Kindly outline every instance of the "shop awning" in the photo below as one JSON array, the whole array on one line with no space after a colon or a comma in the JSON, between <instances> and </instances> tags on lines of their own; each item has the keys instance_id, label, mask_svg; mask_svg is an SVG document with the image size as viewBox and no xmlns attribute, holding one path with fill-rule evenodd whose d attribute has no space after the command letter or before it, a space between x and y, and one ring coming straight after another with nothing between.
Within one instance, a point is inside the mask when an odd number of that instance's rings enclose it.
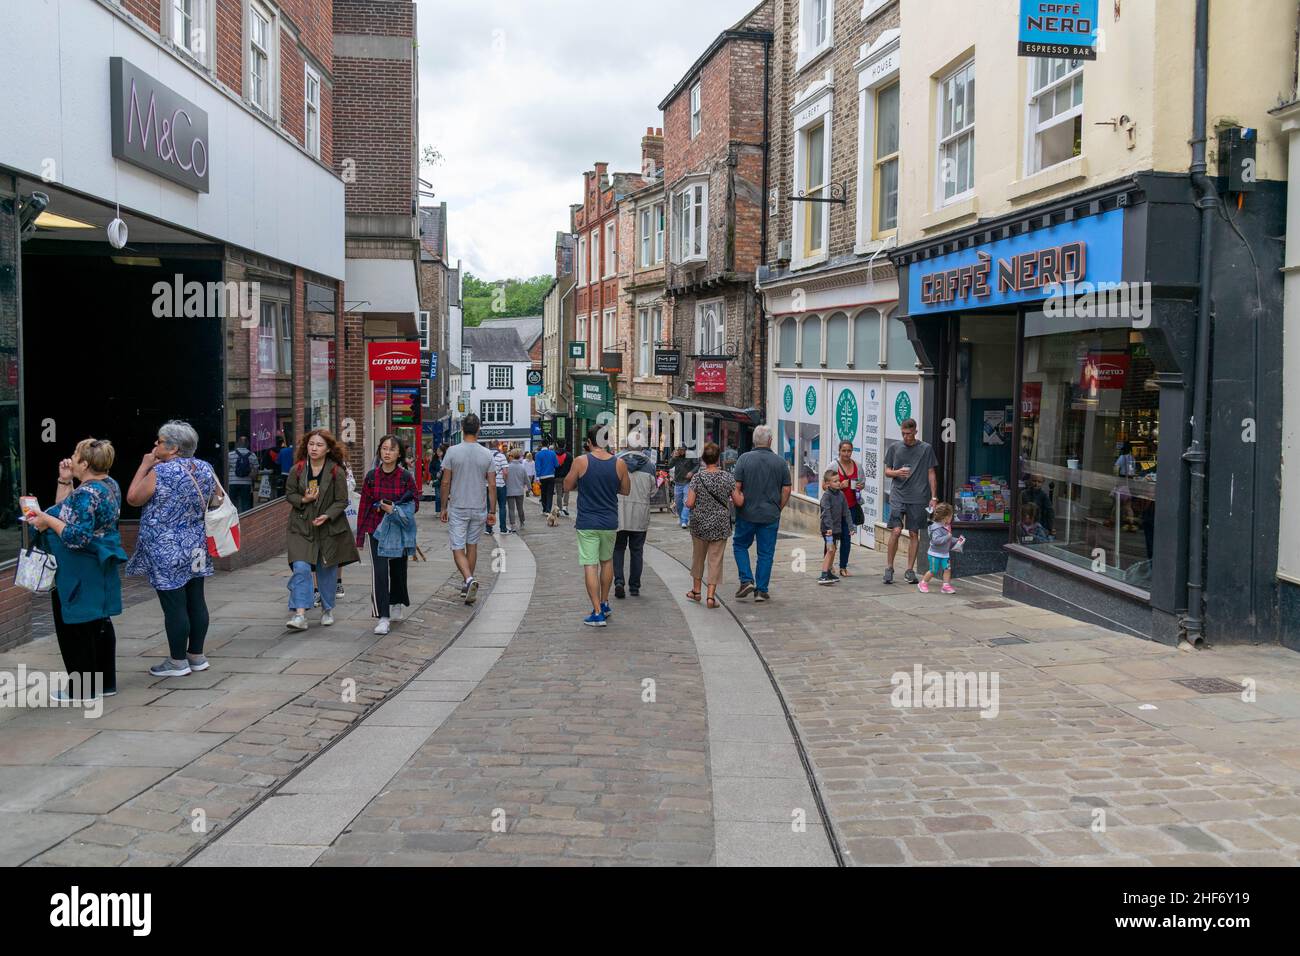
<instances>
[{"instance_id":1,"label":"shop awning","mask_svg":"<svg viewBox=\"0 0 1300 956\"><path fill-rule=\"evenodd\" d=\"M744 409L736 407L693 400L671 398L668 404L682 413L701 413L705 415L753 426L764 424L765 416L760 408Z\"/></svg>"},{"instance_id":2,"label":"shop awning","mask_svg":"<svg viewBox=\"0 0 1300 956\"><path fill-rule=\"evenodd\" d=\"M344 299L346 312L416 315L420 310L415 259L375 259L347 258L346 263Z\"/></svg>"}]
</instances>

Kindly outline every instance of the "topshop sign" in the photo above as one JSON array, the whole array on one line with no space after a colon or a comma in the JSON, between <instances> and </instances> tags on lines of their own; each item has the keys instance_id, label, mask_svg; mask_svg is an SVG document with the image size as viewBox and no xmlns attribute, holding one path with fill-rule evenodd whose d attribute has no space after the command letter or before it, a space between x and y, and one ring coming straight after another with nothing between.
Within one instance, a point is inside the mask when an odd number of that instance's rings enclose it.
<instances>
[{"instance_id":1,"label":"topshop sign","mask_svg":"<svg viewBox=\"0 0 1300 956\"><path fill-rule=\"evenodd\" d=\"M121 57L111 57L110 62L112 142L112 155L200 193L209 193L209 145L207 113L136 67Z\"/></svg>"}]
</instances>

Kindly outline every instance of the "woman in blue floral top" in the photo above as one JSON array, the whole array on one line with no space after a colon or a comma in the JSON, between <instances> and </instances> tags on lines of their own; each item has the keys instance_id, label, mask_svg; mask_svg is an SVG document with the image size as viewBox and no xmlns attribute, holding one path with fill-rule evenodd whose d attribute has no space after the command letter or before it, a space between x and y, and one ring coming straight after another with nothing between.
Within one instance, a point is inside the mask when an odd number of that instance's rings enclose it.
<instances>
[{"instance_id":1,"label":"woman in blue floral top","mask_svg":"<svg viewBox=\"0 0 1300 956\"><path fill-rule=\"evenodd\" d=\"M160 428L153 450L145 454L128 490L127 502L143 507L136 549L127 566L128 575L146 575L157 592L163 610L170 657L149 669L157 677L183 676L209 668L202 649L210 620L203 593L203 579L214 572L207 550L204 519L210 502L216 503L224 493L210 464L194 457L198 442L197 432L187 422L169 421Z\"/></svg>"},{"instance_id":2,"label":"woman in blue floral top","mask_svg":"<svg viewBox=\"0 0 1300 956\"><path fill-rule=\"evenodd\" d=\"M72 681L70 688L53 692L55 699L82 702L116 694L115 631L110 617L122 612L119 568L126 559L117 528L122 496L117 483L107 475L116 456L111 442L89 438L78 443L71 458L60 461L56 503L44 512L32 513L27 519L43 548L54 555L58 563L51 597L55 630L65 668Z\"/></svg>"}]
</instances>

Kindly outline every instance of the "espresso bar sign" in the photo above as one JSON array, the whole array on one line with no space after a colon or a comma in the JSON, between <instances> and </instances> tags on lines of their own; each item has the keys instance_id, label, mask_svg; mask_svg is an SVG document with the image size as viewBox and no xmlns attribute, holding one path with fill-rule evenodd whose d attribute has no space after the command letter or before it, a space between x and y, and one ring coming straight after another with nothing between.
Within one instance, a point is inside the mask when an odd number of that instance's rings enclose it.
<instances>
[{"instance_id":1,"label":"espresso bar sign","mask_svg":"<svg viewBox=\"0 0 1300 956\"><path fill-rule=\"evenodd\" d=\"M121 57L111 57L110 62L112 144L112 156L136 165L197 192L208 193L210 156L207 113L139 69Z\"/></svg>"}]
</instances>

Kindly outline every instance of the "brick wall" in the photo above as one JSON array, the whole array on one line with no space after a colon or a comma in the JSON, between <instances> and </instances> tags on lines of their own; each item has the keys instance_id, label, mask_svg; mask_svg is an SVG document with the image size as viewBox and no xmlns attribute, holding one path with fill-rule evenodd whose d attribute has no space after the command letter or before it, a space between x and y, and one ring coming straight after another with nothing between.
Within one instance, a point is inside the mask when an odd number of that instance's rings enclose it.
<instances>
[{"instance_id":1,"label":"brick wall","mask_svg":"<svg viewBox=\"0 0 1300 956\"><path fill-rule=\"evenodd\" d=\"M287 500L280 498L257 508L240 516L240 550L233 556L214 560L219 571L228 571L249 566L272 558L286 551L287 523L290 510Z\"/></svg>"},{"instance_id":2,"label":"brick wall","mask_svg":"<svg viewBox=\"0 0 1300 956\"><path fill-rule=\"evenodd\" d=\"M125 9L143 22L156 32L161 30L161 7L158 0L122 0L122 4Z\"/></svg>"},{"instance_id":3,"label":"brick wall","mask_svg":"<svg viewBox=\"0 0 1300 956\"><path fill-rule=\"evenodd\" d=\"M0 652L29 641L31 634L31 609L32 593L13 584L15 569L11 567L0 572Z\"/></svg>"},{"instance_id":4,"label":"brick wall","mask_svg":"<svg viewBox=\"0 0 1300 956\"><path fill-rule=\"evenodd\" d=\"M243 29L241 0L218 0L215 10L217 35L215 66L218 80L241 96L243 89Z\"/></svg>"},{"instance_id":5,"label":"brick wall","mask_svg":"<svg viewBox=\"0 0 1300 956\"><path fill-rule=\"evenodd\" d=\"M280 63L281 126L301 145L305 145L305 89L304 60L296 45L293 35L287 30L281 30Z\"/></svg>"}]
</instances>

